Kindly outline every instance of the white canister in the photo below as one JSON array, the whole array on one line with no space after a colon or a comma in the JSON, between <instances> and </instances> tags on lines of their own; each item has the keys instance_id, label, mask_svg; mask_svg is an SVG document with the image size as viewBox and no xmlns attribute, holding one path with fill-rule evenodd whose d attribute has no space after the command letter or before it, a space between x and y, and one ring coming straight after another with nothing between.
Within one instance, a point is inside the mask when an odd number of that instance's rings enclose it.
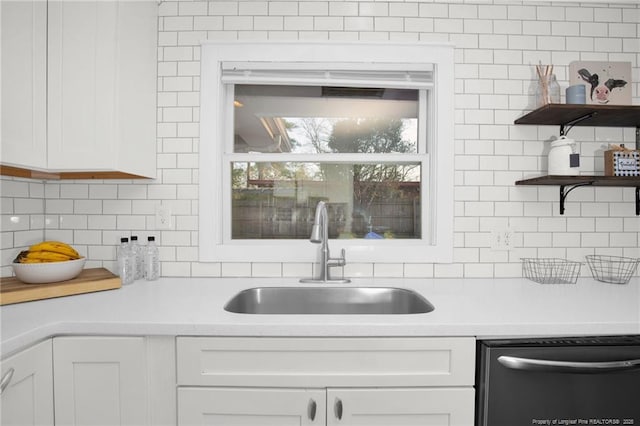
<instances>
[{"instance_id":1,"label":"white canister","mask_svg":"<svg viewBox=\"0 0 640 426\"><path fill-rule=\"evenodd\" d=\"M550 151L548 155L548 175L574 175L578 174L579 167L571 167L571 155L574 154L574 147L576 142L572 139L562 136L560 138L552 142Z\"/></svg>"}]
</instances>

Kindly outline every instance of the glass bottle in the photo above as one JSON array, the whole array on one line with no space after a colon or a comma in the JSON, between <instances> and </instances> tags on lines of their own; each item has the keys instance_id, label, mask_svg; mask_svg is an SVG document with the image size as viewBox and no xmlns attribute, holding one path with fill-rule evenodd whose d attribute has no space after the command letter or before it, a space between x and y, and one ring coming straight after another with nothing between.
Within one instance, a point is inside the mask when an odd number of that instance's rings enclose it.
<instances>
[{"instance_id":1,"label":"glass bottle","mask_svg":"<svg viewBox=\"0 0 640 426\"><path fill-rule=\"evenodd\" d=\"M556 104L560 103L560 86L556 78L555 74L542 75L538 80L538 84L536 87L536 105L539 107L549 104Z\"/></svg>"},{"instance_id":2,"label":"glass bottle","mask_svg":"<svg viewBox=\"0 0 640 426\"><path fill-rule=\"evenodd\" d=\"M138 242L138 236L131 236L130 244L131 250L135 260L135 280L142 279L144 276L144 257L143 248Z\"/></svg>"},{"instance_id":3,"label":"glass bottle","mask_svg":"<svg viewBox=\"0 0 640 426\"><path fill-rule=\"evenodd\" d=\"M120 277L123 285L131 284L135 278L135 261L132 255L129 245L129 239L125 237L120 239L120 245L117 249L118 274Z\"/></svg>"},{"instance_id":4,"label":"glass bottle","mask_svg":"<svg viewBox=\"0 0 640 426\"><path fill-rule=\"evenodd\" d=\"M145 279L148 281L153 281L159 279L159 251L157 246L155 242L155 237L149 235L148 239L148 243L145 249L144 263L145 267Z\"/></svg>"}]
</instances>

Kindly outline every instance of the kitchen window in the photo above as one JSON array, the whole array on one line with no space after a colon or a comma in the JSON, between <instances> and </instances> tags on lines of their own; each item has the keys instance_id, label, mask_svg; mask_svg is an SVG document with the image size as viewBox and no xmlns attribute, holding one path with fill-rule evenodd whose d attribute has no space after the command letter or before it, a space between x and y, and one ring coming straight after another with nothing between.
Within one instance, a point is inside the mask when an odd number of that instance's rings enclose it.
<instances>
[{"instance_id":1,"label":"kitchen window","mask_svg":"<svg viewBox=\"0 0 640 426\"><path fill-rule=\"evenodd\" d=\"M314 260L317 247L308 242L317 201L326 201L329 211L331 247L347 250L347 262L450 262L452 257L453 187L453 137L452 133L453 53L451 46L424 44L238 43L206 43L202 45L200 171L200 261L260 261L297 262Z\"/></svg>"}]
</instances>

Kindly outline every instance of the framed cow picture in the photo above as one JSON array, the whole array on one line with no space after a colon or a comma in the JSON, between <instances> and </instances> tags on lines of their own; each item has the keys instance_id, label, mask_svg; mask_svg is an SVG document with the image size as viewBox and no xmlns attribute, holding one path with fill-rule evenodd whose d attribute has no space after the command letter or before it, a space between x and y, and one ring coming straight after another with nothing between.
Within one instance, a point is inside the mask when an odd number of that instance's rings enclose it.
<instances>
[{"instance_id":1,"label":"framed cow picture","mask_svg":"<svg viewBox=\"0 0 640 426\"><path fill-rule=\"evenodd\" d=\"M586 104L612 105L632 105L631 62L610 62L588 61L574 61L569 64L569 77L570 85L582 84L586 86Z\"/></svg>"}]
</instances>

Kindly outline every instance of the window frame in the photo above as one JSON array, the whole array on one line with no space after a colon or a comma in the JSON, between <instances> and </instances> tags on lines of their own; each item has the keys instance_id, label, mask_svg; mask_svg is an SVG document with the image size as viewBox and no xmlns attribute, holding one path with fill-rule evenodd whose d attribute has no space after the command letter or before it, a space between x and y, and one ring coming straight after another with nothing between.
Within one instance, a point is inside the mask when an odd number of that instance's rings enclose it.
<instances>
[{"instance_id":1,"label":"window frame","mask_svg":"<svg viewBox=\"0 0 640 426\"><path fill-rule=\"evenodd\" d=\"M200 117L199 170L199 261L204 262L314 262L317 255L317 246L306 240L228 240L224 228L231 223L231 204L225 201L225 193L230 194L230 174L227 159L228 142L233 140L233 125L224 125L229 119L226 103L228 89L222 81L222 64L229 62L277 62L288 63L301 62L306 64L353 63L365 70L368 64L377 63L434 67L433 89L429 91L430 103L428 122L432 128L427 136L427 151L414 154L378 154L374 156L391 162L396 155L404 161L419 157L422 164L422 205L428 208L423 217L430 217L428 223L423 223L423 238L390 240L342 239L331 240L331 250L347 249L347 263L386 262L451 263L453 256L453 193L454 171L453 164L454 140L453 135L454 61L453 46L449 44L415 43L411 44L389 43L250 42L203 42L201 50L201 94ZM338 154L347 161L364 161L363 154ZM291 154L295 161L305 161L305 155Z\"/></svg>"}]
</instances>

